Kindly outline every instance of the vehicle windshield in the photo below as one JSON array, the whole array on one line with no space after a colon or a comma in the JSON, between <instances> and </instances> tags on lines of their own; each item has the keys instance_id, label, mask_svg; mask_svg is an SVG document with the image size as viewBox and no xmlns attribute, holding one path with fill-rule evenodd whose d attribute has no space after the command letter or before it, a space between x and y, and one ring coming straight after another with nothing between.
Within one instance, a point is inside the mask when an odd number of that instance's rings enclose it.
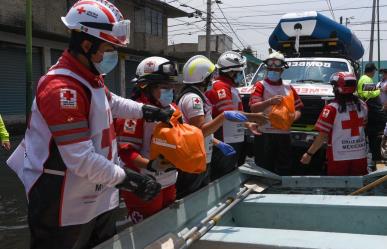
<instances>
[{"instance_id":1,"label":"vehicle windshield","mask_svg":"<svg viewBox=\"0 0 387 249\"><path fill-rule=\"evenodd\" d=\"M282 79L291 83L328 83L332 74L337 72L344 71L349 71L348 65L344 62L330 61L292 61L288 62L289 68L284 71L282 75ZM251 82L253 84L257 81L263 80L265 76L266 70L265 65L261 66Z\"/></svg>"}]
</instances>

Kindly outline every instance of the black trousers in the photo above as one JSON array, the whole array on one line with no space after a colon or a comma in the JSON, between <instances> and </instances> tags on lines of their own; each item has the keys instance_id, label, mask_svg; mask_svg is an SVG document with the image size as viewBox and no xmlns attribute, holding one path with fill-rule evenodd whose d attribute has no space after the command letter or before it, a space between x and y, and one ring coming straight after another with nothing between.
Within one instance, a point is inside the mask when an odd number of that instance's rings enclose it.
<instances>
[{"instance_id":1,"label":"black trousers","mask_svg":"<svg viewBox=\"0 0 387 249\"><path fill-rule=\"evenodd\" d=\"M240 157L243 146L243 142L239 143L232 143L228 144L233 147L236 152L237 153L231 156L225 156L219 149L214 146L213 149L211 165L210 177L211 181L213 181L231 172L237 168L238 166L238 161Z\"/></svg>"},{"instance_id":2,"label":"black trousers","mask_svg":"<svg viewBox=\"0 0 387 249\"><path fill-rule=\"evenodd\" d=\"M176 199L181 199L190 194L209 184L210 180L210 164L207 164L207 168L206 171L200 174L193 174L184 172L180 170L179 170L177 179L176 184Z\"/></svg>"},{"instance_id":3,"label":"black trousers","mask_svg":"<svg viewBox=\"0 0 387 249\"><path fill-rule=\"evenodd\" d=\"M255 136L254 141L254 158L256 165L257 165L279 175L292 175L292 156L291 139L290 134L271 134L265 133L260 136Z\"/></svg>"},{"instance_id":4,"label":"black trousers","mask_svg":"<svg viewBox=\"0 0 387 249\"><path fill-rule=\"evenodd\" d=\"M378 135L370 134L368 136L369 145L369 149L372 154L372 157L373 161L379 161L383 159L381 155L380 149L382 138L382 134L376 134Z\"/></svg>"},{"instance_id":5,"label":"black trousers","mask_svg":"<svg viewBox=\"0 0 387 249\"><path fill-rule=\"evenodd\" d=\"M43 174L36 183L29 193L28 214L28 222L31 235L30 242L30 249L84 249L91 248L110 238L116 234L115 218L115 210L108 211L98 216L86 224L60 227L59 222L60 194L63 177Z\"/></svg>"}]
</instances>

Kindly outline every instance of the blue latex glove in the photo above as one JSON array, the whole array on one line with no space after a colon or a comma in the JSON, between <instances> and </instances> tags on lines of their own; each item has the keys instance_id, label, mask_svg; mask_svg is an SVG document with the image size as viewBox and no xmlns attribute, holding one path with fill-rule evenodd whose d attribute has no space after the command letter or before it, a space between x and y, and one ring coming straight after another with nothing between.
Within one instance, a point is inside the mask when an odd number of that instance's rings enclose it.
<instances>
[{"instance_id":1,"label":"blue latex glove","mask_svg":"<svg viewBox=\"0 0 387 249\"><path fill-rule=\"evenodd\" d=\"M246 116L238 111L224 111L224 116L226 120L237 122L247 122L248 120Z\"/></svg>"},{"instance_id":2,"label":"blue latex glove","mask_svg":"<svg viewBox=\"0 0 387 249\"><path fill-rule=\"evenodd\" d=\"M215 145L225 156L230 156L236 154L236 152L233 147L228 144L223 142L219 142L219 143Z\"/></svg>"}]
</instances>

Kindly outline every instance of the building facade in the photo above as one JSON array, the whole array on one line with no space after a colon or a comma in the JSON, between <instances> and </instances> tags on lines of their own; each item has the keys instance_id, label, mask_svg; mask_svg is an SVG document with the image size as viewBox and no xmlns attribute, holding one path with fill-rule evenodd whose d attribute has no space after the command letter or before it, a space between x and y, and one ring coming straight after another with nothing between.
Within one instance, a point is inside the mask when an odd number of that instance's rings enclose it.
<instances>
[{"instance_id":1,"label":"building facade","mask_svg":"<svg viewBox=\"0 0 387 249\"><path fill-rule=\"evenodd\" d=\"M168 26L168 18L186 17L187 13L158 0L111 0L122 12L125 18L131 20L131 40L129 46L119 51L120 58L118 66L106 76L106 83L111 91L122 96L128 96L132 86L129 82L134 76L136 67L141 60L147 56L156 55L165 55L167 50ZM0 73L1 77L0 84L0 114L7 120L23 120L25 116L26 77L25 68L25 0L2 0L2 6L8 6L0 9ZM59 18L64 15L76 0L32 0L33 12L33 76L34 88L39 79L59 58L63 50L67 48L69 36L69 32Z\"/></svg>"}]
</instances>

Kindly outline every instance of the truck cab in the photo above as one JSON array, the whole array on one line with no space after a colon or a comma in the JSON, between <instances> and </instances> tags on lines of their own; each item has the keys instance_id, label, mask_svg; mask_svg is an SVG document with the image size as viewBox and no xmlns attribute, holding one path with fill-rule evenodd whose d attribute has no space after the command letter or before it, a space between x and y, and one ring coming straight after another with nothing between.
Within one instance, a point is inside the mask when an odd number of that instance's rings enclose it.
<instances>
[{"instance_id":1,"label":"truck cab","mask_svg":"<svg viewBox=\"0 0 387 249\"><path fill-rule=\"evenodd\" d=\"M317 119L325 104L334 97L333 89L330 83L330 78L332 74L340 71L355 73L354 63L347 59L331 57L297 57L295 58L285 58L289 68L285 69L282 75L282 80L292 85L299 95L304 105L302 112L301 118L292 125L291 134L293 151L295 152L295 164L300 156L311 144L318 133L314 128ZM247 82L244 86L237 88L241 96L245 110L249 111L248 103L251 94L254 90L254 85L258 82L264 79L266 71L265 65L261 64L251 81ZM325 159L325 153L323 149L314 159L316 165L320 166ZM252 144L255 137L248 131L245 140L247 144L246 148L253 148ZM320 169L308 174L319 174ZM251 151L246 153L251 156Z\"/></svg>"}]
</instances>

